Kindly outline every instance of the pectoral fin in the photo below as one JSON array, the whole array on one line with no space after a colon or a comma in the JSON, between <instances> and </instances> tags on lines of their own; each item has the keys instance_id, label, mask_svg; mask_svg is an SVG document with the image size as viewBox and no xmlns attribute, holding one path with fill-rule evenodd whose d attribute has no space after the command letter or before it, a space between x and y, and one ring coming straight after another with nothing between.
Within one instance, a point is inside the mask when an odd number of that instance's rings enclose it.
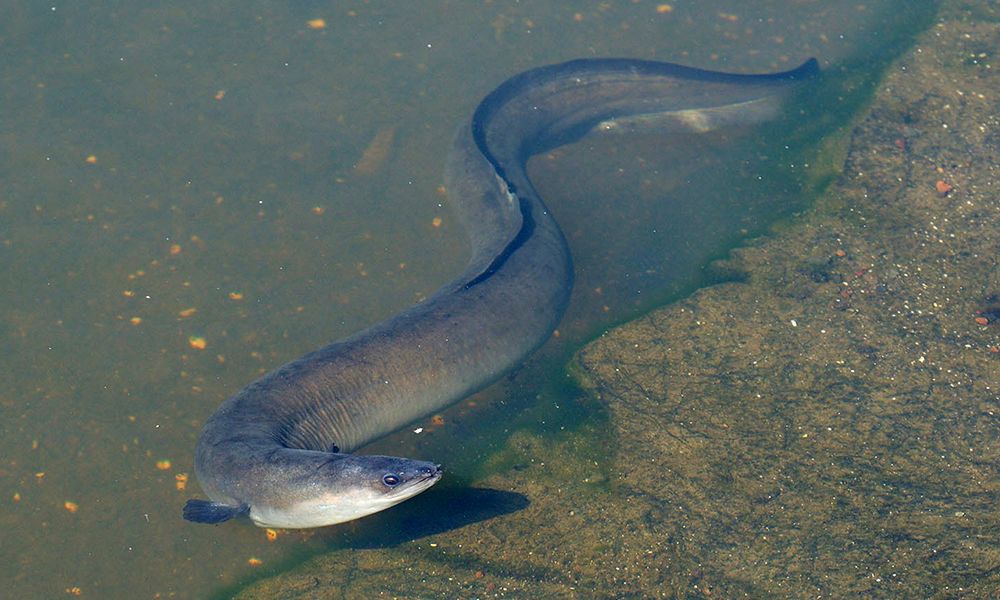
<instances>
[{"instance_id":1,"label":"pectoral fin","mask_svg":"<svg viewBox=\"0 0 1000 600\"><path fill-rule=\"evenodd\" d=\"M229 520L235 517L249 512L249 505L243 505L235 507L233 506L206 500L194 499L188 500L183 509L183 516L186 520L199 523L216 524Z\"/></svg>"}]
</instances>

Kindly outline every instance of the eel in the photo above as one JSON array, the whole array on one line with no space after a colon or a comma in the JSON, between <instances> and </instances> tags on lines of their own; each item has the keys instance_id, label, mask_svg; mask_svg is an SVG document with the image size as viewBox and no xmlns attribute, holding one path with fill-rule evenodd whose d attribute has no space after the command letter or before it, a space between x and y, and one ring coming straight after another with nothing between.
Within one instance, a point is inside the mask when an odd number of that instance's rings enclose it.
<instances>
[{"instance_id":1,"label":"eel","mask_svg":"<svg viewBox=\"0 0 1000 600\"><path fill-rule=\"evenodd\" d=\"M450 206L464 224L471 244L471 259L463 272L424 301L345 339L339 340L269 372L225 401L203 426L195 452L195 473L208 500L192 499L183 507L183 518L197 523L219 523L244 514L261 527L303 528L333 525L386 509L433 486L444 474L439 464L409 458L354 454L363 445L450 405L492 383L519 364L551 336L567 306L574 277L571 256L562 232L529 180L525 164L530 156L579 140L587 134L641 131L710 131L727 125L754 123L776 116L787 93L819 71L815 58L785 73L730 74L647 60L606 58L578 60L537 68L515 75L486 96L457 132L446 161L445 184Z\"/></svg>"}]
</instances>

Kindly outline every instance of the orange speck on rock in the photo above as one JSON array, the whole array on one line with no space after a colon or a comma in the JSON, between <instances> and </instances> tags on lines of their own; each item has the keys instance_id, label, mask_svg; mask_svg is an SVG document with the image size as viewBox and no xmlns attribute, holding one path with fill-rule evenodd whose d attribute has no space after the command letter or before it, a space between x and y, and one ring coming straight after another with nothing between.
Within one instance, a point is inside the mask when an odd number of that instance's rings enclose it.
<instances>
[{"instance_id":1,"label":"orange speck on rock","mask_svg":"<svg viewBox=\"0 0 1000 600\"><path fill-rule=\"evenodd\" d=\"M136 316L132 316L129 320L132 325L138 325L142 323L142 321L141 317Z\"/></svg>"},{"instance_id":2,"label":"orange speck on rock","mask_svg":"<svg viewBox=\"0 0 1000 600\"><path fill-rule=\"evenodd\" d=\"M837 249L834 254L839 257L843 257L846 256L846 252L842 249Z\"/></svg>"},{"instance_id":3,"label":"orange speck on rock","mask_svg":"<svg viewBox=\"0 0 1000 600\"><path fill-rule=\"evenodd\" d=\"M434 415L431 420L432 424L439 426L444 425L445 421L444 417L441 415Z\"/></svg>"},{"instance_id":4,"label":"orange speck on rock","mask_svg":"<svg viewBox=\"0 0 1000 600\"><path fill-rule=\"evenodd\" d=\"M673 8L671 4L659 4L656 8L656 12L660 14L666 14L672 12Z\"/></svg>"},{"instance_id":5,"label":"orange speck on rock","mask_svg":"<svg viewBox=\"0 0 1000 600\"><path fill-rule=\"evenodd\" d=\"M178 313L180 317L185 318L189 317L193 315L197 312L197 309L192 307L187 309L182 310Z\"/></svg>"},{"instance_id":6,"label":"orange speck on rock","mask_svg":"<svg viewBox=\"0 0 1000 600\"><path fill-rule=\"evenodd\" d=\"M74 586L65 589L65 593L75 596L82 596L82 589L78 586Z\"/></svg>"},{"instance_id":7,"label":"orange speck on rock","mask_svg":"<svg viewBox=\"0 0 1000 600\"><path fill-rule=\"evenodd\" d=\"M263 564L263 561L255 557L250 557L247 562L251 566L259 566Z\"/></svg>"},{"instance_id":8,"label":"orange speck on rock","mask_svg":"<svg viewBox=\"0 0 1000 600\"><path fill-rule=\"evenodd\" d=\"M169 249L169 253L172 255L176 255L180 254L182 249L180 245L178 244L172 244Z\"/></svg>"},{"instance_id":9,"label":"orange speck on rock","mask_svg":"<svg viewBox=\"0 0 1000 600\"><path fill-rule=\"evenodd\" d=\"M324 214L326 209L320 206L316 206L312 208L312 212L317 216L320 216Z\"/></svg>"},{"instance_id":10,"label":"orange speck on rock","mask_svg":"<svg viewBox=\"0 0 1000 600\"><path fill-rule=\"evenodd\" d=\"M230 292L228 296L229 296L229 299L236 301L242 300L244 296L241 292Z\"/></svg>"},{"instance_id":11,"label":"orange speck on rock","mask_svg":"<svg viewBox=\"0 0 1000 600\"><path fill-rule=\"evenodd\" d=\"M935 184L935 188L938 193L942 195L946 195L953 190L953 186L942 180L938 180Z\"/></svg>"},{"instance_id":12,"label":"orange speck on rock","mask_svg":"<svg viewBox=\"0 0 1000 600\"><path fill-rule=\"evenodd\" d=\"M278 532L273 529L269 528L265 530L266 537L268 541L272 542L276 540L278 536Z\"/></svg>"},{"instance_id":13,"label":"orange speck on rock","mask_svg":"<svg viewBox=\"0 0 1000 600\"><path fill-rule=\"evenodd\" d=\"M225 90L219 90L215 93L214 98L216 101L220 101L224 99L226 92Z\"/></svg>"},{"instance_id":14,"label":"orange speck on rock","mask_svg":"<svg viewBox=\"0 0 1000 600\"><path fill-rule=\"evenodd\" d=\"M178 491L182 491L186 489L186 485L189 477L187 473L179 473L175 475L175 486Z\"/></svg>"},{"instance_id":15,"label":"orange speck on rock","mask_svg":"<svg viewBox=\"0 0 1000 600\"><path fill-rule=\"evenodd\" d=\"M326 28L326 20L321 18L311 19L312 20L307 21L307 27L314 30L320 30Z\"/></svg>"},{"instance_id":16,"label":"orange speck on rock","mask_svg":"<svg viewBox=\"0 0 1000 600\"><path fill-rule=\"evenodd\" d=\"M171 461L168 459L161 459L156 462L156 469L163 471L171 469Z\"/></svg>"},{"instance_id":17,"label":"orange speck on rock","mask_svg":"<svg viewBox=\"0 0 1000 600\"><path fill-rule=\"evenodd\" d=\"M134 297L135 293L133 290L123 290L122 295L126 297Z\"/></svg>"},{"instance_id":18,"label":"orange speck on rock","mask_svg":"<svg viewBox=\"0 0 1000 600\"><path fill-rule=\"evenodd\" d=\"M988 325L989 323L989 319L985 317L980 316L975 318L975 322L980 325Z\"/></svg>"},{"instance_id":19,"label":"orange speck on rock","mask_svg":"<svg viewBox=\"0 0 1000 600\"><path fill-rule=\"evenodd\" d=\"M442 218L438 217L434 217L432 220L432 226L436 228L438 228L442 225L443 221Z\"/></svg>"},{"instance_id":20,"label":"orange speck on rock","mask_svg":"<svg viewBox=\"0 0 1000 600\"><path fill-rule=\"evenodd\" d=\"M85 162L89 164L95 164L97 163L97 159L96 155L89 155L85 158Z\"/></svg>"},{"instance_id":21,"label":"orange speck on rock","mask_svg":"<svg viewBox=\"0 0 1000 600\"><path fill-rule=\"evenodd\" d=\"M207 347L207 343L204 337L196 336L190 336L188 340L190 347L194 349L202 350Z\"/></svg>"},{"instance_id":22,"label":"orange speck on rock","mask_svg":"<svg viewBox=\"0 0 1000 600\"><path fill-rule=\"evenodd\" d=\"M584 18L583 14L578 12L579 13L574 13L573 18L574 21L578 22L582 22Z\"/></svg>"},{"instance_id":23,"label":"orange speck on rock","mask_svg":"<svg viewBox=\"0 0 1000 600\"><path fill-rule=\"evenodd\" d=\"M69 501L65 501L64 506L65 510L72 514L77 512L79 507L75 502Z\"/></svg>"}]
</instances>

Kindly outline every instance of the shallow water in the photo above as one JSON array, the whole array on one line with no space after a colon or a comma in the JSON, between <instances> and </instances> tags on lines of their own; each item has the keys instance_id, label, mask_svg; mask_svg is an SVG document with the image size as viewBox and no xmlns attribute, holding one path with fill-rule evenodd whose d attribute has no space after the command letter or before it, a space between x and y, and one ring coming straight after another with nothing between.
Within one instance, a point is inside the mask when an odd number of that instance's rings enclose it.
<instances>
[{"instance_id":1,"label":"shallow water","mask_svg":"<svg viewBox=\"0 0 1000 600\"><path fill-rule=\"evenodd\" d=\"M892 19L894 3L705 2L696 3L577 3L572 10L551 6L451 3L340 7L306 4L172 2L166 7L113 2L95 6L10 3L0 35L6 49L0 81L0 255L3 265L0 347L8 372L0 400L0 523L4 528L0 571L13 597L201 597L275 570L329 546L334 533L291 535L270 543L262 531L244 524L202 528L180 520L180 506L199 490L191 472L193 446L203 421L226 396L268 369L386 316L429 294L464 265L464 241L438 190L452 129L496 83L526 68L578 57L615 55L658 59L723 70L777 71L817 55L825 67L877 57L912 24ZM705 283L704 265L743 238L807 204L802 194L830 174L796 160L815 140L760 146L781 132L773 129L685 140L665 149L663 140L587 141L533 160L531 173L569 237L579 273L574 302L556 340L518 380L482 396L483 414L463 405L436 431L418 439L407 431L379 443L379 448L463 449L448 471L459 482L479 474L502 429L477 423L529 405L547 365L610 325ZM364 534L399 522L377 517L339 530ZM578 413L555 425L537 408L530 418L554 428L588 417ZM844 119L855 105L833 102L826 112Z\"/></svg>"}]
</instances>

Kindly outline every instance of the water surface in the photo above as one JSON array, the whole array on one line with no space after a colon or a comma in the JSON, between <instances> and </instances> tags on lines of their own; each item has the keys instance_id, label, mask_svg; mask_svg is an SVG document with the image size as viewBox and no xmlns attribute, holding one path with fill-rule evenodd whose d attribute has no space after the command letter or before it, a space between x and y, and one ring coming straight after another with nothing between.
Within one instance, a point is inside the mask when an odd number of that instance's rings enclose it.
<instances>
[{"instance_id":1,"label":"water surface","mask_svg":"<svg viewBox=\"0 0 1000 600\"><path fill-rule=\"evenodd\" d=\"M725 71L769 71L789 68L814 55L828 68L878 58L911 24L892 17L900 2L711 1L694 3L592 2L556 5L448 2L430 4L204 3L66 5L10 2L0 34L5 49L0 84L0 260L3 264L0 348L7 374L0 400L0 522L5 530L0 569L12 597L201 597L274 570L328 546L334 533L324 531L267 539L264 531L242 524L213 528L184 523L179 516L185 498L199 493L191 471L194 443L204 420L224 398L263 372L420 300L460 270L465 260L464 236L444 205L440 176L454 127L493 86L523 69L584 56L624 56L666 60ZM574 302L556 340L533 365L554 361L602 329L706 282L704 265L747 236L763 232L774 219L805 207L809 191L830 172L800 160L810 140L784 146L775 128L679 140L587 141L533 160L532 173L570 239L579 274ZM462 448L449 473L457 482L474 479L505 429L479 425L483 413L513 420L532 399L549 368L529 367L527 375L478 399L480 414L465 404L436 431L430 422L419 439L407 430L378 444L381 449ZM334 531L366 531L394 521L375 518ZM843 120L856 105L831 101L825 112Z\"/></svg>"}]
</instances>

